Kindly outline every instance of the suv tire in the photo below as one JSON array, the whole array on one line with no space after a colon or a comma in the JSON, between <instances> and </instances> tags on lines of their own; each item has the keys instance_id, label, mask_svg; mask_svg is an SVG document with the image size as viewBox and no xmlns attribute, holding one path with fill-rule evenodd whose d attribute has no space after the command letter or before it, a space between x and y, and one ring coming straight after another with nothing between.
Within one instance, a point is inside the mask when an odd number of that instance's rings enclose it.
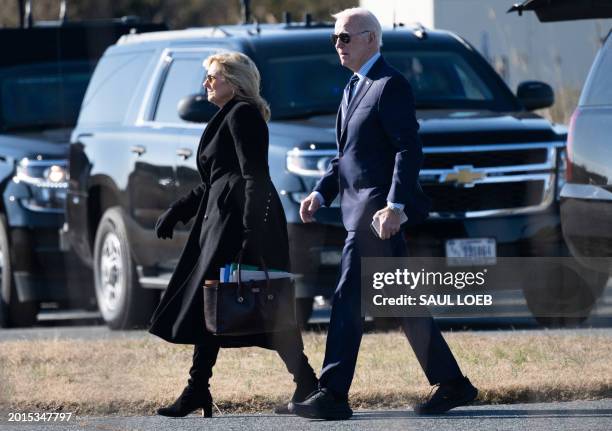
<instances>
[{"instance_id":1,"label":"suv tire","mask_svg":"<svg viewBox=\"0 0 612 431\"><path fill-rule=\"evenodd\" d=\"M539 324L546 327L558 327L575 326L586 320L589 316L593 307L603 291L607 282L607 276L593 271L588 271L580 274L573 269L565 266L561 266L550 272L546 279L545 285L540 289L525 289L524 294L528 307Z\"/></svg>"},{"instance_id":2,"label":"suv tire","mask_svg":"<svg viewBox=\"0 0 612 431\"><path fill-rule=\"evenodd\" d=\"M4 214L0 214L0 327L25 327L35 325L39 308L39 304L33 301L19 302L18 296L12 273L11 252L6 220Z\"/></svg>"},{"instance_id":3,"label":"suv tire","mask_svg":"<svg viewBox=\"0 0 612 431\"><path fill-rule=\"evenodd\" d=\"M119 207L111 207L104 212L97 229L94 246L94 277L95 291L99 309L104 320L110 328L115 330L140 328L146 326L153 312L159 297L158 292L144 289L139 285L135 265L132 259L123 210Z\"/></svg>"}]
</instances>

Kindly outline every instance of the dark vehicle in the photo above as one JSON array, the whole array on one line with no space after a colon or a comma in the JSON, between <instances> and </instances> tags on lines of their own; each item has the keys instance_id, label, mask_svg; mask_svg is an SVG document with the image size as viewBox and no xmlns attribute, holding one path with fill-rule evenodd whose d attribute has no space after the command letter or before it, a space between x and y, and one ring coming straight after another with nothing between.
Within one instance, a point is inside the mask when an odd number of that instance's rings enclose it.
<instances>
[{"instance_id":1,"label":"dark vehicle","mask_svg":"<svg viewBox=\"0 0 612 431\"><path fill-rule=\"evenodd\" d=\"M610 32L603 42L591 69L583 89L578 105L571 118L568 132L566 182L561 192L561 218L564 237L573 255L586 267L604 274L612 274L611 258L612 254L612 146L610 140L612 132L612 39ZM533 10L541 21L562 21L595 18L612 18L612 1L599 1L590 3L556 0L547 2L532 0L516 6L513 10Z\"/></svg>"},{"instance_id":2,"label":"dark vehicle","mask_svg":"<svg viewBox=\"0 0 612 431\"><path fill-rule=\"evenodd\" d=\"M180 228L172 241L158 241L153 230L156 219L169 204L201 182L193 160L204 125L214 111L201 92L205 72L201 61L213 52L232 49L248 54L261 70L263 92L271 107L269 163L273 182L280 192L289 227L292 270L304 276L297 282L298 311L304 320L308 319L315 296L330 297L334 288L345 234L338 205L319 210L316 224L301 224L298 207L336 154L335 113L350 72L340 67L329 37L333 26L307 22L256 26L228 26L125 36L105 53L89 85L72 140L67 211L69 240L80 257L94 269L96 292L103 317L113 329L145 324L174 266L190 226ZM426 193L434 200L430 221L408 232L412 255L483 259L501 256L568 256L559 225L558 194L563 182L565 133L529 111L552 105L554 93L548 85L537 82L522 83L515 97L486 61L464 40L450 32L401 27L384 32L383 54L413 85L426 157L420 180ZM543 289L551 299L556 293L556 274L543 274ZM530 307L539 313L541 295L526 295ZM578 275L574 295L583 295L585 282Z\"/></svg>"},{"instance_id":3,"label":"dark vehicle","mask_svg":"<svg viewBox=\"0 0 612 431\"><path fill-rule=\"evenodd\" d=\"M0 326L22 326L34 323L41 303L51 302L58 306L95 306L93 290L89 288L91 275L72 253L63 253L60 249L58 230L63 226L68 173L67 166L70 133L75 124L86 88L97 61L107 47L124 34L134 31L157 31L165 29L164 25L144 23L129 17L124 19L85 22L53 21L38 22L27 28L0 28L0 45L3 51L0 61L0 267L1 281L0 310Z\"/></svg>"}]
</instances>

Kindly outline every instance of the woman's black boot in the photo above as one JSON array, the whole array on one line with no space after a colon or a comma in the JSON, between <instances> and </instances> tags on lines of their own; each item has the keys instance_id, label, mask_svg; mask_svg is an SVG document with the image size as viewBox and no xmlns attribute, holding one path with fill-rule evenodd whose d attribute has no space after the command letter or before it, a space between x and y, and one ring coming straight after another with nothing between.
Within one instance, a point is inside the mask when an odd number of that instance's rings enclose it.
<instances>
[{"instance_id":1,"label":"woman's black boot","mask_svg":"<svg viewBox=\"0 0 612 431\"><path fill-rule=\"evenodd\" d=\"M212 397L208 389L202 390L197 390L189 384L174 403L169 406L160 408L156 412L160 415L170 417L183 417L198 409L202 408L202 416L207 417L212 417Z\"/></svg>"},{"instance_id":2,"label":"woman's black boot","mask_svg":"<svg viewBox=\"0 0 612 431\"><path fill-rule=\"evenodd\" d=\"M187 386L177 400L169 406L160 408L157 412L159 415L173 417L183 417L200 408L204 417L212 417L212 397L209 388L209 380L212 376L212 369L215 364L219 349L219 346L212 340L206 343L208 344L194 346L193 361L192 366L189 372L190 376Z\"/></svg>"}]
</instances>

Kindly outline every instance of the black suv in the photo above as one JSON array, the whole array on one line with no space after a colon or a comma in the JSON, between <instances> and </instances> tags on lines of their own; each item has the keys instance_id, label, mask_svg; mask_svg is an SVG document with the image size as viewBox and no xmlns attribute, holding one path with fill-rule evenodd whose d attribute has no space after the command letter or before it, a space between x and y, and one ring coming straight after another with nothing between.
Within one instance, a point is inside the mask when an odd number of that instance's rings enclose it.
<instances>
[{"instance_id":1,"label":"black suv","mask_svg":"<svg viewBox=\"0 0 612 431\"><path fill-rule=\"evenodd\" d=\"M612 96L612 30L604 40L590 71L577 106L571 118L568 132L566 182L561 192L561 218L564 237L573 255L586 267L606 275L612 273L612 194ZM531 0L512 8L519 11L526 10L535 11L539 19L544 22L563 21L581 19L612 18L612 2L604 1L589 4L564 0L540 1Z\"/></svg>"},{"instance_id":2,"label":"black suv","mask_svg":"<svg viewBox=\"0 0 612 431\"><path fill-rule=\"evenodd\" d=\"M96 292L102 315L112 328L124 328L145 323L172 271L190 226L183 226L171 241L158 241L153 230L156 219L168 205L200 183L194 156L205 124L189 122L180 117L177 106L202 105L203 59L216 51L235 50L248 54L261 70L263 93L271 106L269 161L272 179L280 193L288 222L293 271L303 275L297 284L298 311L304 320L310 315L314 296L330 297L334 288L345 234L337 203L316 213L318 224L301 224L298 204L312 189L336 153L334 120L341 95L350 73L341 67L329 38L334 26L307 22L272 25L227 26L124 36L101 60L90 83L72 139L67 210L69 240L81 258L94 269ZM566 131L528 111L552 105L554 96L550 86L535 81L520 84L516 97L484 59L464 39L446 31L399 27L384 32L383 55L412 82L425 155L421 184L434 203L428 223L408 230L412 255L496 260L497 256L568 256L559 225L558 193L563 183ZM559 278L555 272L541 274L543 295L554 300ZM529 306L537 314L551 304L541 304L542 295L526 295ZM584 280L579 276L571 293L580 297L586 290ZM200 121L209 118L214 109L200 106ZM519 278L510 287L522 289Z\"/></svg>"},{"instance_id":3,"label":"black suv","mask_svg":"<svg viewBox=\"0 0 612 431\"><path fill-rule=\"evenodd\" d=\"M134 18L85 22L55 21L38 22L28 28L0 28L0 45L2 49L0 60L0 273L1 280L0 303L0 327L31 325L36 319L40 302L52 302L59 306L70 305L86 306L95 303L90 281L91 275L73 254L61 252L58 231L63 226L67 181L67 163L70 133L75 124L86 88L97 61L107 47L115 42L121 35L134 31L157 31L165 29L164 25L143 23Z\"/></svg>"}]
</instances>

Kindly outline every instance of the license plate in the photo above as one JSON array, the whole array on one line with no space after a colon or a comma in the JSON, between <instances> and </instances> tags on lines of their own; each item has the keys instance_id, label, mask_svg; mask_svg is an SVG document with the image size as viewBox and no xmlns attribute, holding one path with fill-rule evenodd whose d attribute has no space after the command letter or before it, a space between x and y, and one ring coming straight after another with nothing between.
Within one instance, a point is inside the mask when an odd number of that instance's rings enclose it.
<instances>
[{"instance_id":1,"label":"license plate","mask_svg":"<svg viewBox=\"0 0 612 431\"><path fill-rule=\"evenodd\" d=\"M495 239L489 238L473 238L469 239L452 239L446 241L446 250L447 264L456 266L463 265L492 265L496 263L496 243Z\"/></svg>"}]
</instances>

